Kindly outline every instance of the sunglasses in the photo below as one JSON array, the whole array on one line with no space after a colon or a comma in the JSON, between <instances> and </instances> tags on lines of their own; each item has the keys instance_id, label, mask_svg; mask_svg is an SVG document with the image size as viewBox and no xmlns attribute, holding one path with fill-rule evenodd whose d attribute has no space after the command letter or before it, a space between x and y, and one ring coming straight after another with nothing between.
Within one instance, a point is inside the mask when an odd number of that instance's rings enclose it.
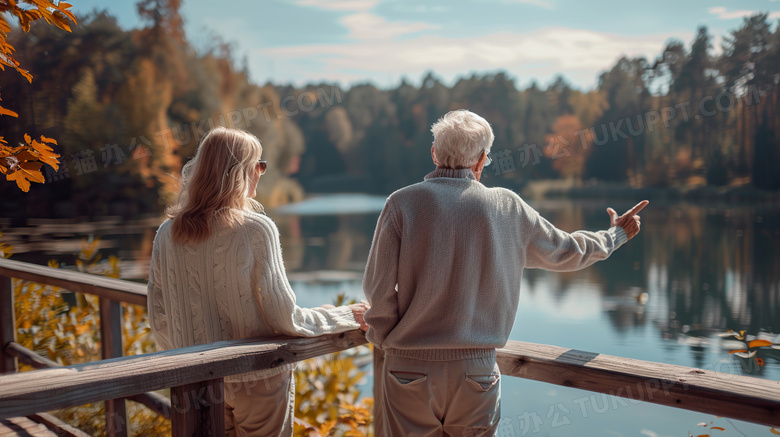
<instances>
[{"instance_id":1,"label":"sunglasses","mask_svg":"<svg viewBox=\"0 0 780 437\"><path fill-rule=\"evenodd\" d=\"M260 167L260 174L262 175L266 172L267 166L267 161L261 160L259 160L258 163Z\"/></svg>"}]
</instances>

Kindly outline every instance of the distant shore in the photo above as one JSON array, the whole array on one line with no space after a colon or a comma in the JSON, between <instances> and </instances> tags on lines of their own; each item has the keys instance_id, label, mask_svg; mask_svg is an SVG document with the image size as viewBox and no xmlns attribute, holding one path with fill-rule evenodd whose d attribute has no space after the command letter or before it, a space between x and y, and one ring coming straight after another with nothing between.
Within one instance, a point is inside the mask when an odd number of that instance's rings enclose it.
<instances>
[{"instance_id":1,"label":"distant shore","mask_svg":"<svg viewBox=\"0 0 780 437\"><path fill-rule=\"evenodd\" d=\"M627 185L614 183L584 183L579 186L567 181L555 180L530 181L522 189L523 196L536 199L566 198L581 199L624 199L629 200L640 199L674 201L711 201L731 203L743 203L780 204L780 191L771 191L763 190L748 185L717 187L711 186L689 187L655 187L635 188Z\"/></svg>"}]
</instances>

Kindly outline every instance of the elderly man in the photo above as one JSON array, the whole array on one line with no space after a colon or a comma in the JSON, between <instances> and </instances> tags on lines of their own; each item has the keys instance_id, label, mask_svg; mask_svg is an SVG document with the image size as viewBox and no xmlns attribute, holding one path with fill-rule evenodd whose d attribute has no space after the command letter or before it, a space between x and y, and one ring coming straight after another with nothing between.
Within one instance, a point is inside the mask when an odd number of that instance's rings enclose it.
<instances>
[{"instance_id":1,"label":"elderly man","mask_svg":"<svg viewBox=\"0 0 780 437\"><path fill-rule=\"evenodd\" d=\"M382 399L377 399L377 415L382 418L378 436L494 436L500 416L500 375L495 362L496 349L506 344L516 315L523 268L540 268L558 271L578 270L602 260L639 232L640 221L636 213L648 203L644 201L620 217L609 207L610 227L605 231L568 233L557 229L511 190L486 187L479 182L483 166L490 164L489 152L495 137L487 121L469 110L450 111L431 127L435 139L430 153L437 168L420 182L390 194L378 221L362 285L371 307L366 313L369 341L386 353L382 373L375 375L375 383L382 387Z\"/></svg>"}]
</instances>

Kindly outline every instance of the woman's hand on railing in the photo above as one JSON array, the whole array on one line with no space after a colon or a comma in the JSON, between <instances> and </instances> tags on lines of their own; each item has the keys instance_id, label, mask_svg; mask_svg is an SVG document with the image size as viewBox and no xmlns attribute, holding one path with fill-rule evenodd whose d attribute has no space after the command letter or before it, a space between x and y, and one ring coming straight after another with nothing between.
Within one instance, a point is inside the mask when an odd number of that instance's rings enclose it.
<instances>
[{"instance_id":1,"label":"woman's hand on railing","mask_svg":"<svg viewBox=\"0 0 780 437\"><path fill-rule=\"evenodd\" d=\"M364 332L368 330L368 326L365 321L364 317L365 313L369 307L368 303L362 302L361 303L353 304L347 306L352 310L354 318L355 318L356 322L360 324L360 329Z\"/></svg>"}]
</instances>

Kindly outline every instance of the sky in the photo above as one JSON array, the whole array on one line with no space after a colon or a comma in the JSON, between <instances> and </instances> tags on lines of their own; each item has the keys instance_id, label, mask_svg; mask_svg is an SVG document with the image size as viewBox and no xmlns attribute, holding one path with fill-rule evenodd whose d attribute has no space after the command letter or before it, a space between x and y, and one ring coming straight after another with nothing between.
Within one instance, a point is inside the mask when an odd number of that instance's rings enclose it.
<instances>
[{"instance_id":1,"label":"sky","mask_svg":"<svg viewBox=\"0 0 780 437\"><path fill-rule=\"evenodd\" d=\"M714 50L717 54L723 36L740 25L744 17L757 12L768 12L773 23L780 19L780 0L657 0L638 2L619 0L584 1L580 0L232 0L226 3L207 0L183 0L182 12L188 39L198 48L209 47L216 35L233 44L237 59L246 58L251 77L256 83L293 84L336 82L344 86L368 82L384 88L396 86L403 79L417 85L428 70L448 84L471 74L504 71L522 88L535 81L544 87L559 73L580 90L596 87L599 74L613 65L622 56L643 56L650 60L658 56L669 39L678 38L689 47L698 26L706 25L714 39ZM96 8L110 11L125 29L140 26L133 0L72 0L74 12L86 13Z\"/></svg>"}]
</instances>

